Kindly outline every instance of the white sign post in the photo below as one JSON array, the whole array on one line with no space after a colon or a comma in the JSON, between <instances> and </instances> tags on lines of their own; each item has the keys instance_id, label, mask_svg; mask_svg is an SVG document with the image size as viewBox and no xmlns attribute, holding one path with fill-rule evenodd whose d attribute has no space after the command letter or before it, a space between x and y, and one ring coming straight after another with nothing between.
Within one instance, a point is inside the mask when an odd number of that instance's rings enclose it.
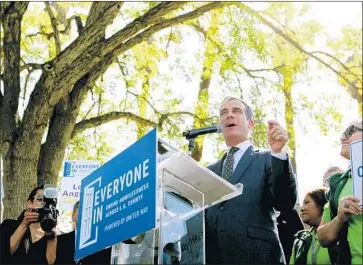
<instances>
[{"instance_id":1,"label":"white sign post","mask_svg":"<svg viewBox=\"0 0 363 265\"><path fill-rule=\"evenodd\" d=\"M362 208L363 204L362 188L363 176L362 155L362 140L357 141L353 142L350 145L350 153L352 170L353 190L353 195L358 198L360 199L360 205Z\"/></svg>"},{"instance_id":2,"label":"white sign post","mask_svg":"<svg viewBox=\"0 0 363 265\"><path fill-rule=\"evenodd\" d=\"M72 222L71 217L73 209L74 204L79 200L80 196L80 188L82 179L89 175L95 170L100 167L100 161L88 160L65 160L63 164L61 175L60 190L59 194L58 207L60 214L60 218L59 223L60 229L63 233L72 231Z\"/></svg>"}]
</instances>

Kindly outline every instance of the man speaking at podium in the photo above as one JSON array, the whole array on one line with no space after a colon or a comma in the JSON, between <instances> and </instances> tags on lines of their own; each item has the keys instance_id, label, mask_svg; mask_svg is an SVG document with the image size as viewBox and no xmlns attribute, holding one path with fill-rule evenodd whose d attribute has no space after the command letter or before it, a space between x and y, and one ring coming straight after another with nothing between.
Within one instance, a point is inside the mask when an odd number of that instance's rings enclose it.
<instances>
[{"instance_id":1,"label":"man speaking at podium","mask_svg":"<svg viewBox=\"0 0 363 265\"><path fill-rule=\"evenodd\" d=\"M220 123L222 127L222 131L228 150L218 162L209 166L211 170L233 184L243 183L243 191L242 195L212 207L206 210L206 258L208 264L284 264L285 260L281 244L279 240L276 222L275 209L279 211L291 211L295 204L297 196L295 178L287 154L284 149L288 139L286 131L275 121L268 121L268 141L271 151L261 151L252 146L249 140L249 135L254 125L252 109L241 99L228 97L223 100L220 112Z\"/></svg>"}]
</instances>

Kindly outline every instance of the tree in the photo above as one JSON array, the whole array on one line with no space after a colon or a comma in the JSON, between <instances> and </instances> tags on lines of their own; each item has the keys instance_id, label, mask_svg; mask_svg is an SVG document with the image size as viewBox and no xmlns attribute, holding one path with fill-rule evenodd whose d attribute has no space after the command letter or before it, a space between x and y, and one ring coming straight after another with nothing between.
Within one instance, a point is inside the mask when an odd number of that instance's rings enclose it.
<instances>
[{"instance_id":1,"label":"tree","mask_svg":"<svg viewBox=\"0 0 363 265\"><path fill-rule=\"evenodd\" d=\"M280 35L273 32L272 34L268 34L269 38L267 45L268 52L271 57L272 66L276 69L276 73L280 76L281 82L277 84L278 90L282 92L284 100L284 114L287 132L289 137L288 147L290 153L291 161L294 171L297 172L296 159L296 144L294 119L296 119L296 101L293 96L293 87L297 80L297 75L306 70L307 66L308 56L293 47L284 39ZM297 9L292 2L288 3L271 3L264 13L279 25L282 32L290 36L303 47L306 45L312 45L322 28L320 24L316 21L300 22L309 9L308 5L304 5Z\"/></svg>"},{"instance_id":2,"label":"tree","mask_svg":"<svg viewBox=\"0 0 363 265\"><path fill-rule=\"evenodd\" d=\"M264 15L250 7L242 3L237 4L241 9L245 10L255 17L272 30L279 35L299 51L307 55L311 58L319 62L322 66L327 68L334 72L340 80L348 89L353 97L358 100L359 106L361 106L361 102L359 97L362 93L362 64L355 65L348 65L357 60L359 63L359 57L361 50L359 47L362 47L362 42L360 37L359 39L359 33L361 36L361 29L348 33L354 40L354 54L349 57L345 62L340 61L338 58L329 53L320 51L309 51L305 49L288 33L282 30L272 22L265 17ZM332 64L330 59L334 60L334 64ZM344 42L338 42L340 46ZM358 32L358 35L353 35ZM345 48L343 45L343 51ZM361 113L361 108L359 110Z\"/></svg>"},{"instance_id":3,"label":"tree","mask_svg":"<svg viewBox=\"0 0 363 265\"><path fill-rule=\"evenodd\" d=\"M214 43L220 43L219 30L221 17L221 13L217 11L211 11L208 25L209 24L205 30L200 22L189 23L193 27L201 34L204 40L204 49L202 70L200 78L198 96L195 107L195 113L198 118L194 118L193 124L193 128L200 128L206 126L206 122L209 117L209 89L215 66L216 62L220 60L219 56L218 49ZM196 161L200 161L202 159L203 149L204 136L198 136L195 141L195 147L191 155Z\"/></svg>"},{"instance_id":4,"label":"tree","mask_svg":"<svg viewBox=\"0 0 363 265\"><path fill-rule=\"evenodd\" d=\"M334 65L341 75L345 77L338 76L338 80L341 85L346 88L347 92L351 95L352 98L357 100L358 104L358 110L361 116L363 114L362 95L362 74L363 70L362 59L362 28L354 28L351 26L346 26L341 29L342 37L336 40L329 41L328 45L331 49L330 53L319 51L312 52L315 54L319 54L329 59L331 64Z\"/></svg>"},{"instance_id":5,"label":"tree","mask_svg":"<svg viewBox=\"0 0 363 265\"><path fill-rule=\"evenodd\" d=\"M53 48L49 50L49 57L39 63L34 63L29 60L22 59L21 44L24 40L22 33L22 21L30 2L1 2L2 52L3 71L1 75L3 86L0 96L1 128L1 155L4 161L5 215L15 217L21 210L30 188L44 182L55 183L67 145L72 137L82 131L116 119L131 119L147 125L161 127L168 115L164 114L163 119L156 122L148 120L130 112L116 112L106 113L98 117L92 117L86 120L78 121L80 108L86 96L100 77L119 56L137 45L149 39L153 34L171 26L196 18L213 9L223 7L225 2L202 3L190 11L186 2L145 3L146 8L135 15L127 25L117 31L111 37L106 37L106 29L120 13L125 2L95 2L88 6L89 12L87 16L75 15L62 20L63 26L68 23L71 28L71 20L75 20L79 35L66 44L61 41L66 40L67 28L62 26L61 20L64 16L61 6L56 7L46 2L45 7L49 17L49 25L44 25L38 20L40 30L32 35L45 37L54 43ZM42 72L31 93L23 115L19 116L19 103L21 94L20 77L24 69L37 69ZM52 32L46 31L50 24ZM181 10L185 5L186 9Z\"/></svg>"}]
</instances>

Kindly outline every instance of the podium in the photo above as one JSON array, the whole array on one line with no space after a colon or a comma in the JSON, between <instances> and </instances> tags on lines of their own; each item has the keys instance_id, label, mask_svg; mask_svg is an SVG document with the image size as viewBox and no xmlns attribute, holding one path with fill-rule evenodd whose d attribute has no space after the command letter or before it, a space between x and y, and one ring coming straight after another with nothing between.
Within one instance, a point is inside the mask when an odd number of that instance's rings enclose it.
<instances>
[{"instance_id":1,"label":"podium","mask_svg":"<svg viewBox=\"0 0 363 265\"><path fill-rule=\"evenodd\" d=\"M118 244L112 246L111 264L205 264L205 243L204 210L212 206L240 195L243 189L242 184L233 185L202 166L188 155L167 144L159 138L158 142L157 187L157 227Z\"/></svg>"}]
</instances>

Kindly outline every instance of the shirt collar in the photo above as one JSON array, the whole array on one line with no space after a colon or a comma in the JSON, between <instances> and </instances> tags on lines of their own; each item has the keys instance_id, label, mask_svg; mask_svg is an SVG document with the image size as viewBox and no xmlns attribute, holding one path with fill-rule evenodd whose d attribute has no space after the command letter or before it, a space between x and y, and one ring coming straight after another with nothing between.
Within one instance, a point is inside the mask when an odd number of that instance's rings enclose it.
<instances>
[{"instance_id":1,"label":"shirt collar","mask_svg":"<svg viewBox=\"0 0 363 265\"><path fill-rule=\"evenodd\" d=\"M239 151L241 151L245 152L251 145L250 141L249 140L245 140L247 141L244 141L236 145L235 147L239 148ZM231 147L228 147L228 152L230 151Z\"/></svg>"}]
</instances>

